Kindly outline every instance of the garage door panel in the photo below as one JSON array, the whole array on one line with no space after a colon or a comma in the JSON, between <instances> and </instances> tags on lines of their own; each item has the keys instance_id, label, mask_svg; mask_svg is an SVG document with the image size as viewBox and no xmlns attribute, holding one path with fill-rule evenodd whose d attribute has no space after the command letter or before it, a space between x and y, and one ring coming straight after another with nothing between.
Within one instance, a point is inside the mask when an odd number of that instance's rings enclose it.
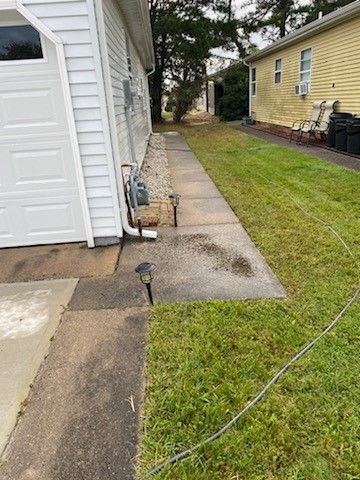
<instances>
[{"instance_id":1,"label":"garage door panel","mask_svg":"<svg viewBox=\"0 0 360 480\"><path fill-rule=\"evenodd\" d=\"M72 150L68 140L50 142L48 143L31 143L19 145L14 145L10 147L4 146L0 148L0 172L1 176L0 193L8 192L12 194L31 190L33 194L37 196L50 189L77 189L76 175L74 164L68 159L72 159Z\"/></svg>"},{"instance_id":2,"label":"garage door panel","mask_svg":"<svg viewBox=\"0 0 360 480\"><path fill-rule=\"evenodd\" d=\"M67 234L76 232L76 219L74 214L76 199L68 199L61 201L58 199L46 199L38 203L31 202L31 203L25 205L21 205L21 212L25 225L25 233L27 237L42 237L52 233L56 233Z\"/></svg>"},{"instance_id":3,"label":"garage door panel","mask_svg":"<svg viewBox=\"0 0 360 480\"><path fill-rule=\"evenodd\" d=\"M80 227L82 220L78 196L69 197L62 199L57 198L25 199L6 200L6 205L0 200L0 243L2 247L10 246L54 243L72 241L80 241L84 240L84 233Z\"/></svg>"},{"instance_id":4,"label":"garage door panel","mask_svg":"<svg viewBox=\"0 0 360 480\"><path fill-rule=\"evenodd\" d=\"M39 82L32 82L28 86L24 81L20 82L15 82L10 85L4 83L0 88L0 113L1 117L0 130L0 136L17 135L40 134L52 132L60 132L66 130L67 126L65 110L62 102L57 99L59 92L59 80L47 80Z\"/></svg>"},{"instance_id":5,"label":"garage door panel","mask_svg":"<svg viewBox=\"0 0 360 480\"><path fill-rule=\"evenodd\" d=\"M10 213L11 207L7 206L0 206L0 241L4 240L6 241L10 241L15 238L15 237L10 220L13 216L14 215Z\"/></svg>"},{"instance_id":6,"label":"garage door panel","mask_svg":"<svg viewBox=\"0 0 360 480\"><path fill-rule=\"evenodd\" d=\"M36 149L24 151L10 152L11 157L14 170L14 186L23 188L27 187L31 188L35 185L38 189L51 183L66 183L67 181L65 170L64 153L61 148L54 148L52 149Z\"/></svg>"}]
</instances>

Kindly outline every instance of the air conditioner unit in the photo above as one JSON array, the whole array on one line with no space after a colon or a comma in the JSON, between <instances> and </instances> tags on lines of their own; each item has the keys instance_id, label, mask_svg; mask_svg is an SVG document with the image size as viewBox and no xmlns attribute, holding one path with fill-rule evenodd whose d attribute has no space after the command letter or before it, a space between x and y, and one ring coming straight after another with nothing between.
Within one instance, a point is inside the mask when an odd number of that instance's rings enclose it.
<instances>
[{"instance_id":1,"label":"air conditioner unit","mask_svg":"<svg viewBox=\"0 0 360 480\"><path fill-rule=\"evenodd\" d=\"M295 94L299 96L304 96L308 94L309 92L309 85L307 82L303 82L298 84L295 86Z\"/></svg>"}]
</instances>

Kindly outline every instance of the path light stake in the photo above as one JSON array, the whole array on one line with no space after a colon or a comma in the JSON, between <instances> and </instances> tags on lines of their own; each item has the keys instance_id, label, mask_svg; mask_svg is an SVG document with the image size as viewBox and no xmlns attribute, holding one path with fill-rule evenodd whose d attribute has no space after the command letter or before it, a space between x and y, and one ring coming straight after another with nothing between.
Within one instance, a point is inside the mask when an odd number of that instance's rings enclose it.
<instances>
[{"instance_id":1,"label":"path light stake","mask_svg":"<svg viewBox=\"0 0 360 480\"><path fill-rule=\"evenodd\" d=\"M147 262L145 262L140 264L135 268L135 272L139 274L140 276L141 282L146 286L150 303L152 305L154 304L153 299L151 287L151 283L153 278L152 276L152 272L156 270L157 266L155 264Z\"/></svg>"},{"instance_id":2,"label":"path light stake","mask_svg":"<svg viewBox=\"0 0 360 480\"><path fill-rule=\"evenodd\" d=\"M169 198L173 207L174 219L174 227L177 227L177 208L179 204L181 195L176 193L173 193L169 195Z\"/></svg>"}]
</instances>

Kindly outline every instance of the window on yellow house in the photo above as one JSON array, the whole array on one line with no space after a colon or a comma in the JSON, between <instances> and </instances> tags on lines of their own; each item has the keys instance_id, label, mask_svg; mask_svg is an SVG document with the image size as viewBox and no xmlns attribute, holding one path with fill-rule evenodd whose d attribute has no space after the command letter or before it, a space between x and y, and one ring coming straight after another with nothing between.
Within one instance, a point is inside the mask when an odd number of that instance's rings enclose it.
<instances>
[{"instance_id":1,"label":"window on yellow house","mask_svg":"<svg viewBox=\"0 0 360 480\"><path fill-rule=\"evenodd\" d=\"M251 71L251 94L253 97L256 96L257 87L256 74L256 68L252 68Z\"/></svg>"},{"instance_id":2,"label":"window on yellow house","mask_svg":"<svg viewBox=\"0 0 360 480\"><path fill-rule=\"evenodd\" d=\"M275 60L275 70L274 83L276 84L280 84L282 80L282 59L279 59Z\"/></svg>"},{"instance_id":3,"label":"window on yellow house","mask_svg":"<svg viewBox=\"0 0 360 480\"><path fill-rule=\"evenodd\" d=\"M309 48L301 51L300 66L300 83L310 83L311 75L312 54L312 50L313 49Z\"/></svg>"}]
</instances>

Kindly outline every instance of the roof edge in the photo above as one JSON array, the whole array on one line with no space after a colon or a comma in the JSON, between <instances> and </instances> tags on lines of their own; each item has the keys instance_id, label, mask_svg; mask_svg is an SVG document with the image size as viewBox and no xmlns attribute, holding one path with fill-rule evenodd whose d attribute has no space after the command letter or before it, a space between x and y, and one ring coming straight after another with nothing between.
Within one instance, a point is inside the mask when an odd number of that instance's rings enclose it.
<instances>
[{"instance_id":1,"label":"roof edge","mask_svg":"<svg viewBox=\"0 0 360 480\"><path fill-rule=\"evenodd\" d=\"M120 8L124 16L130 34L135 44L136 48L145 68L149 70L153 69L155 62L152 33L149 8L147 0L118 0Z\"/></svg>"},{"instance_id":2,"label":"roof edge","mask_svg":"<svg viewBox=\"0 0 360 480\"><path fill-rule=\"evenodd\" d=\"M256 53L255 53L244 58L246 62L253 62L279 50L313 36L319 33L345 21L357 14L360 14L360 0L355 1L326 15L322 18L314 21L300 28L280 39Z\"/></svg>"}]
</instances>

